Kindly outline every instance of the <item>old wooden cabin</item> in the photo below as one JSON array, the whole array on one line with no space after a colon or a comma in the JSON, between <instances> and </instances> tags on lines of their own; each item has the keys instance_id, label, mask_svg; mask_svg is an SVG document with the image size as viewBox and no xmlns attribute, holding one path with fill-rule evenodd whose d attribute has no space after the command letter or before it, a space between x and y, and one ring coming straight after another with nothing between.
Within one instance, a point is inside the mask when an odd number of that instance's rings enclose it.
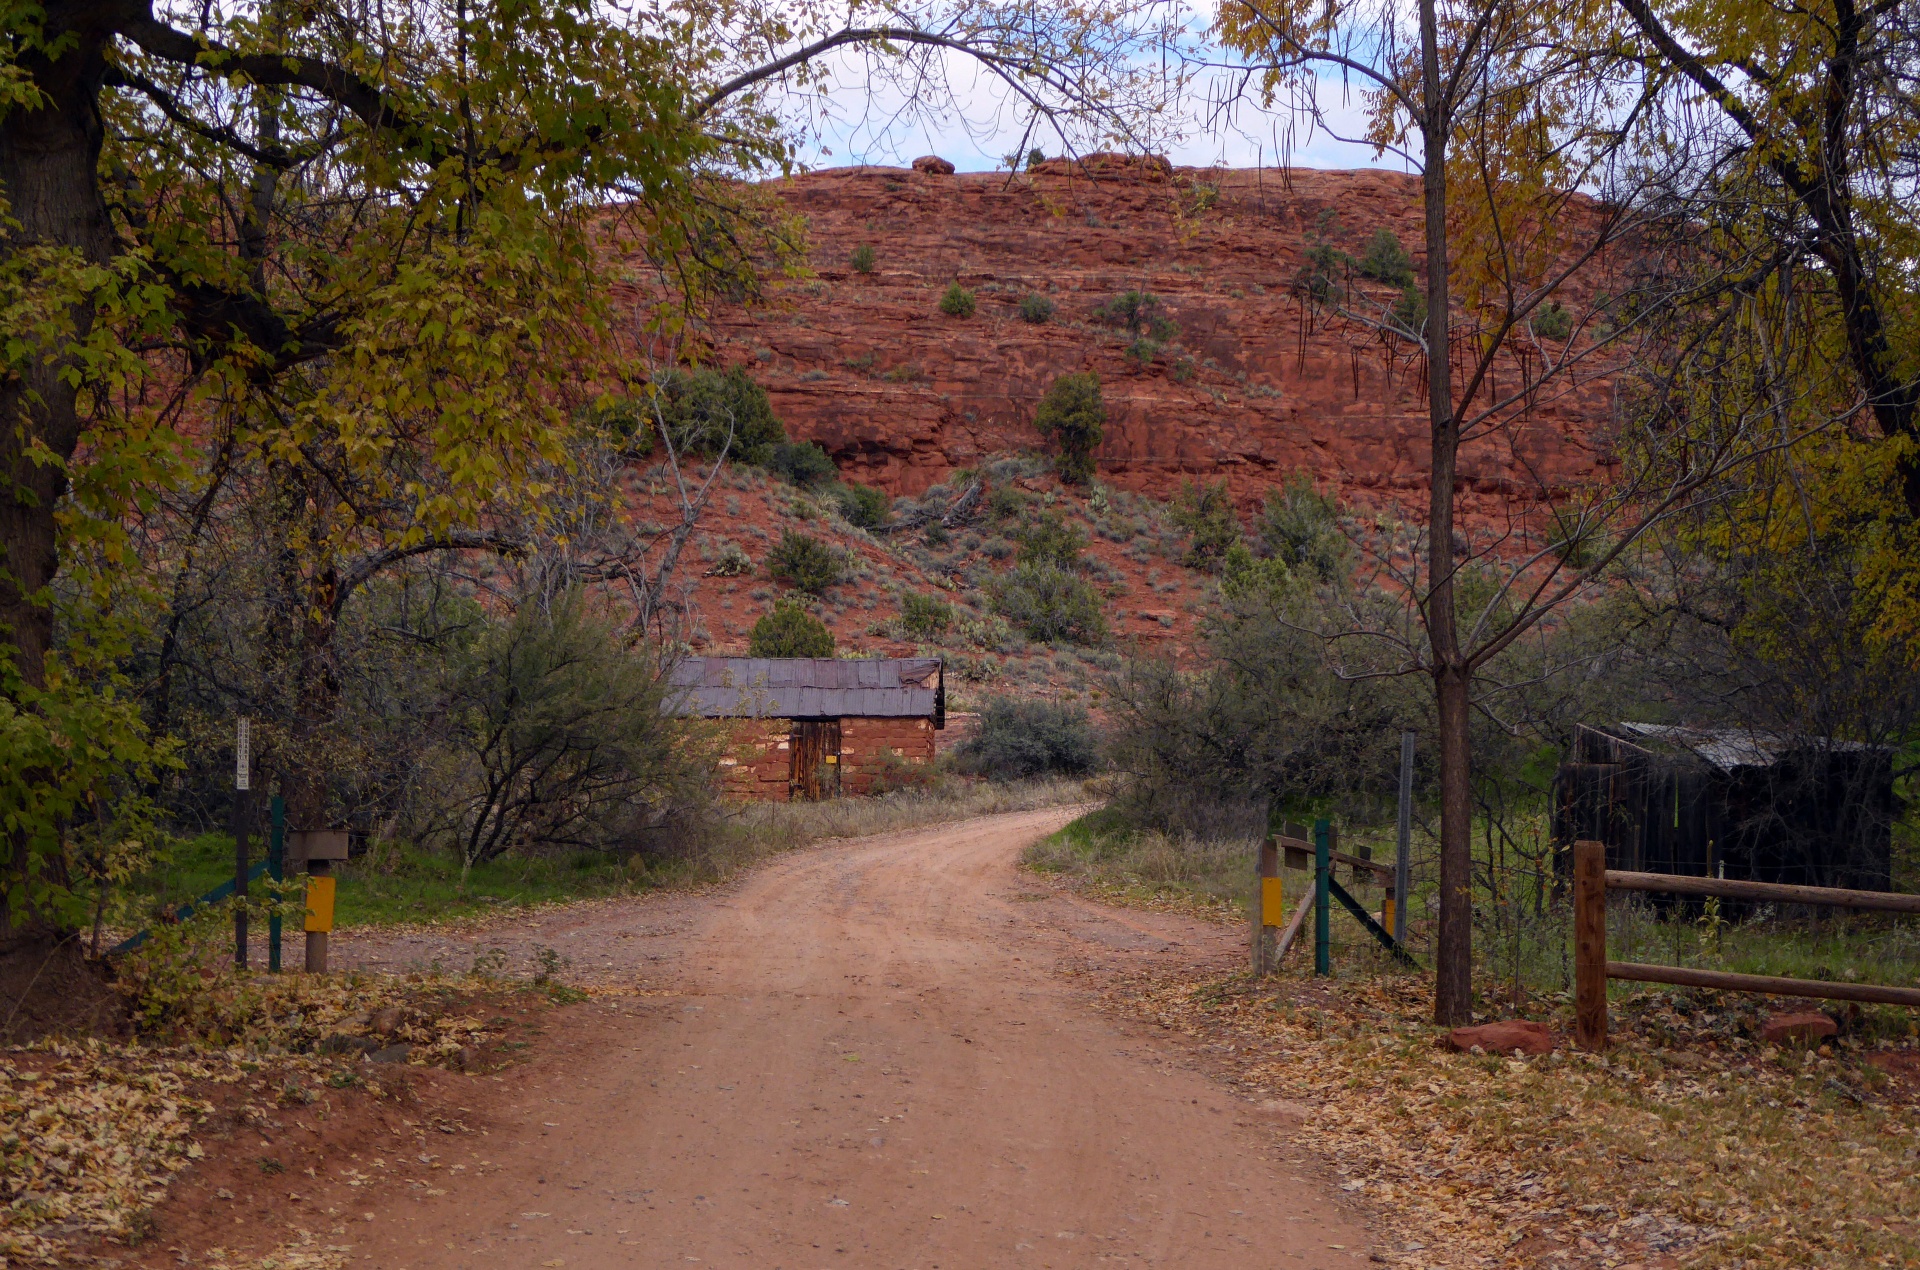
<instances>
[{"instance_id":1,"label":"old wooden cabin","mask_svg":"<svg viewBox=\"0 0 1920 1270\"><path fill-rule=\"evenodd\" d=\"M851 659L688 657L673 668L671 707L684 714L737 721L730 753L723 761L729 795L758 800L814 799L872 792L876 784L934 760L935 734L946 722L943 662L937 658Z\"/></svg>"}]
</instances>

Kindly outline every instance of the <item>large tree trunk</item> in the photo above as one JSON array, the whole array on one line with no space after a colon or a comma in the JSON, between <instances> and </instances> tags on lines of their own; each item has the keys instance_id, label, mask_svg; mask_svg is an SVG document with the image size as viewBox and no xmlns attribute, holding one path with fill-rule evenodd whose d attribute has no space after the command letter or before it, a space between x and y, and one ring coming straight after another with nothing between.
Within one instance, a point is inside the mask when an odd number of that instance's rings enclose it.
<instances>
[{"instance_id":1,"label":"large tree trunk","mask_svg":"<svg viewBox=\"0 0 1920 1270\"><path fill-rule=\"evenodd\" d=\"M17 228L0 240L0 261L28 267L26 284L70 285L73 268L108 263L112 247L111 227L96 177L104 130L97 105L104 71L102 31L68 30L72 41L56 62L28 54L19 63L46 101L37 109L15 106L0 112L0 198ZM82 435L76 388L65 378L72 365L71 344L87 337L95 314L84 299L67 309L68 329L52 336L50 346L32 350L13 375L0 375L0 592L0 639L24 688L44 688L54 625L46 594L59 567L56 508L68 485L61 466L45 459L72 460ZM72 1021L75 1003L101 987L82 964L82 944L32 910L0 902L0 1005L13 1038ZM62 857L28 862L25 834L6 839L0 893L14 893L34 866L41 880L64 883L70 866ZM48 13L48 39L61 33L58 11ZM18 689L5 683L1 691L18 698Z\"/></svg>"},{"instance_id":2,"label":"large tree trunk","mask_svg":"<svg viewBox=\"0 0 1920 1270\"><path fill-rule=\"evenodd\" d=\"M1434 0L1421 0L1420 14L1423 68L1423 177L1427 312L1426 337L1431 449L1428 582L1425 619L1431 652L1438 716L1441 792L1440 906L1436 952L1435 1022L1449 1027L1471 1022L1471 857L1469 708L1471 672L1459 644L1455 596L1454 507L1459 431L1451 384L1446 158L1451 109L1442 97Z\"/></svg>"}]
</instances>

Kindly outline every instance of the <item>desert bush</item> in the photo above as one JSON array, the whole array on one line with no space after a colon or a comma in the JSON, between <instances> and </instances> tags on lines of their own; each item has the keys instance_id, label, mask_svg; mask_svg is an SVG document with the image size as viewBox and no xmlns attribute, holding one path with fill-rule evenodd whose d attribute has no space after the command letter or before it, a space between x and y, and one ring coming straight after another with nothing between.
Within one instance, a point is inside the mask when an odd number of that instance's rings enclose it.
<instances>
[{"instance_id":1,"label":"desert bush","mask_svg":"<svg viewBox=\"0 0 1920 1270\"><path fill-rule=\"evenodd\" d=\"M1034 146L1028 153L1026 162L1029 170L1036 169L1047 160L1043 149Z\"/></svg>"},{"instance_id":2,"label":"desert bush","mask_svg":"<svg viewBox=\"0 0 1920 1270\"><path fill-rule=\"evenodd\" d=\"M766 565L769 576L810 594L818 595L843 580L847 570L847 560L843 553L813 536L785 529L779 542L767 557Z\"/></svg>"},{"instance_id":3,"label":"desert bush","mask_svg":"<svg viewBox=\"0 0 1920 1270\"><path fill-rule=\"evenodd\" d=\"M1189 534L1189 544L1183 561L1188 567L1218 573L1228 550L1240 542L1240 527L1225 478L1216 483L1206 484L1184 480L1169 510L1172 521Z\"/></svg>"},{"instance_id":4,"label":"desert bush","mask_svg":"<svg viewBox=\"0 0 1920 1270\"><path fill-rule=\"evenodd\" d=\"M776 447L786 441L785 429L773 413L766 391L750 379L743 368L735 367L722 371L705 368L695 370L671 369L653 379L654 407L678 451L714 455L725 445L730 456L744 462L765 465ZM649 449L656 430L649 424ZM644 401L640 407L651 414Z\"/></svg>"},{"instance_id":5,"label":"desert bush","mask_svg":"<svg viewBox=\"0 0 1920 1270\"><path fill-rule=\"evenodd\" d=\"M793 601L780 601L754 624L749 637L749 655L755 657L782 658L831 658L835 651L835 637L821 620Z\"/></svg>"},{"instance_id":6,"label":"desert bush","mask_svg":"<svg viewBox=\"0 0 1920 1270\"><path fill-rule=\"evenodd\" d=\"M710 576L723 577L736 577L749 575L753 569L753 561L741 547L730 541L722 543L716 561L707 571Z\"/></svg>"},{"instance_id":7,"label":"desert bush","mask_svg":"<svg viewBox=\"0 0 1920 1270\"><path fill-rule=\"evenodd\" d=\"M1338 527L1338 502L1331 496L1318 493L1307 473L1296 471L1279 487L1268 492L1256 530L1265 554L1314 580L1330 581L1344 569L1351 547Z\"/></svg>"},{"instance_id":8,"label":"desert bush","mask_svg":"<svg viewBox=\"0 0 1920 1270\"><path fill-rule=\"evenodd\" d=\"M955 281L948 288L942 296L939 302L941 312L951 317L969 318L974 315L977 305L976 297L974 292Z\"/></svg>"},{"instance_id":9,"label":"desert bush","mask_svg":"<svg viewBox=\"0 0 1920 1270\"><path fill-rule=\"evenodd\" d=\"M1023 320L1032 324L1046 324L1051 318L1054 311L1054 303L1047 297L1037 293L1027 293L1019 303L1019 312Z\"/></svg>"},{"instance_id":10,"label":"desert bush","mask_svg":"<svg viewBox=\"0 0 1920 1270\"><path fill-rule=\"evenodd\" d=\"M1409 331L1417 335L1424 334L1427 318L1427 300L1424 288L1417 283L1409 282L1404 288L1392 311L1393 317Z\"/></svg>"},{"instance_id":11,"label":"desert bush","mask_svg":"<svg viewBox=\"0 0 1920 1270\"><path fill-rule=\"evenodd\" d=\"M885 524L891 512L891 500L882 490L869 486L850 483L837 488L834 495L842 516L848 523L860 528L873 529Z\"/></svg>"},{"instance_id":12,"label":"desert bush","mask_svg":"<svg viewBox=\"0 0 1920 1270\"><path fill-rule=\"evenodd\" d=\"M1034 521L1012 531L1009 536L1020 548L1020 563L1050 563L1065 568L1078 568L1080 557L1089 542L1088 534L1078 525L1065 521L1055 513L1045 511Z\"/></svg>"},{"instance_id":13,"label":"desert bush","mask_svg":"<svg viewBox=\"0 0 1920 1270\"><path fill-rule=\"evenodd\" d=\"M876 266L876 252L871 244L860 244L853 249L850 258L850 263L855 271L863 275L871 274Z\"/></svg>"},{"instance_id":14,"label":"desert bush","mask_svg":"<svg viewBox=\"0 0 1920 1270\"><path fill-rule=\"evenodd\" d=\"M1573 324L1572 313L1557 301L1552 301L1537 309L1532 316L1530 324L1533 331L1539 338L1549 341L1565 341L1571 333Z\"/></svg>"},{"instance_id":15,"label":"desert bush","mask_svg":"<svg viewBox=\"0 0 1920 1270\"><path fill-rule=\"evenodd\" d=\"M1339 280L1351 260L1345 253L1327 243L1316 242L1308 246L1304 253L1305 259L1295 278L1294 288L1297 294L1317 304L1336 304L1345 294Z\"/></svg>"},{"instance_id":16,"label":"desert bush","mask_svg":"<svg viewBox=\"0 0 1920 1270\"><path fill-rule=\"evenodd\" d=\"M949 603L936 597L913 593L903 596L899 624L901 631L910 638L928 640L946 633L954 619L954 610Z\"/></svg>"},{"instance_id":17,"label":"desert bush","mask_svg":"<svg viewBox=\"0 0 1920 1270\"><path fill-rule=\"evenodd\" d=\"M979 730L956 750L955 765L959 770L1000 780L1019 780L1041 775L1082 775L1094 769L1100 752L1092 725L1083 707L995 696L982 709Z\"/></svg>"},{"instance_id":18,"label":"desert bush","mask_svg":"<svg viewBox=\"0 0 1920 1270\"><path fill-rule=\"evenodd\" d=\"M1179 332L1177 324L1163 312L1160 299L1150 292L1131 290L1110 298L1094 311L1096 320L1121 328L1136 337L1136 342L1143 339L1162 344L1176 338Z\"/></svg>"},{"instance_id":19,"label":"desert bush","mask_svg":"<svg viewBox=\"0 0 1920 1270\"><path fill-rule=\"evenodd\" d=\"M1059 447L1056 469L1061 479L1068 484L1084 484L1091 480L1095 470L1094 452L1103 439L1106 414L1097 373L1087 372L1062 375L1056 379L1036 409L1035 428Z\"/></svg>"},{"instance_id":20,"label":"desert bush","mask_svg":"<svg viewBox=\"0 0 1920 1270\"><path fill-rule=\"evenodd\" d=\"M777 475L794 485L805 488L820 484L837 476L837 469L832 460L816 442L807 441L794 443L782 442L771 447L765 465Z\"/></svg>"},{"instance_id":21,"label":"desert bush","mask_svg":"<svg viewBox=\"0 0 1920 1270\"><path fill-rule=\"evenodd\" d=\"M594 610L579 592L567 592L545 606L526 602L510 620L491 625L461 660L451 685L449 746L458 775L451 830L459 856L467 868L522 847L602 849L627 844L668 817L705 804L715 755L701 728L666 711L666 679L645 647L632 644L617 619Z\"/></svg>"},{"instance_id":22,"label":"desert bush","mask_svg":"<svg viewBox=\"0 0 1920 1270\"><path fill-rule=\"evenodd\" d=\"M1381 227L1374 231L1363 254L1357 263L1357 269L1364 276L1397 287L1406 287L1414 282L1413 260L1392 229Z\"/></svg>"},{"instance_id":23,"label":"desert bush","mask_svg":"<svg viewBox=\"0 0 1920 1270\"><path fill-rule=\"evenodd\" d=\"M1020 564L1012 573L994 581L989 592L994 611L1032 639L1049 643L1061 641L1095 645L1105 638L1106 627L1101 600L1090 584L1076 572L1047 560Z\"/></svg>"}]
</instances>

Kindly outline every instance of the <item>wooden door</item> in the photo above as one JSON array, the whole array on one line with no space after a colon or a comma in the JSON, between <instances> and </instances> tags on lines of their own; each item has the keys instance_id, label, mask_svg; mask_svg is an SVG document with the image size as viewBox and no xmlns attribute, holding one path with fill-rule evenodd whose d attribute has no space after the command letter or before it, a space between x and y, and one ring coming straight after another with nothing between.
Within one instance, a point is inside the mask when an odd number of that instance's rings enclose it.
<instances>
[{"instance_id":1,"label":"wooden door","mask_svg":"<svg viewBox=\"0 0 1920 1270\"><path fill-rule=\"evenodd\" d=\"M841 736L841 723L837 720L794 721L790 733L790 798L811 801L837 796L839 792L839 767Z\"/></svg>"}]
</instances>

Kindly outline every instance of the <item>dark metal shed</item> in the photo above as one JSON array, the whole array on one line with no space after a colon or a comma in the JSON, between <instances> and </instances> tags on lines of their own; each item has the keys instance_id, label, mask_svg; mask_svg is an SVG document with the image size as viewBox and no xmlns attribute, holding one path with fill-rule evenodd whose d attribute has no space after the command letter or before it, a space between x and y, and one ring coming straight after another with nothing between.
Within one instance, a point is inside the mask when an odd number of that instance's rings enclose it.
<instances>
[{"instance_id":1,"label":"dark metal shed","mask_svg":"<svg viewBox=\"0 0 1920 1270\"><path fill-rule=\"evenodd\" d=\"M1897 814L1890 750L1855 743L1736 729L1624 723L1607 727L1577 726L1569 760L1559 768L1554 785L1554 839L1564 848L1579 838L1605 842L1609 868L1794 884L1884 889L1891 884L1891 826Z\"/></svg>"}]
</instances>

